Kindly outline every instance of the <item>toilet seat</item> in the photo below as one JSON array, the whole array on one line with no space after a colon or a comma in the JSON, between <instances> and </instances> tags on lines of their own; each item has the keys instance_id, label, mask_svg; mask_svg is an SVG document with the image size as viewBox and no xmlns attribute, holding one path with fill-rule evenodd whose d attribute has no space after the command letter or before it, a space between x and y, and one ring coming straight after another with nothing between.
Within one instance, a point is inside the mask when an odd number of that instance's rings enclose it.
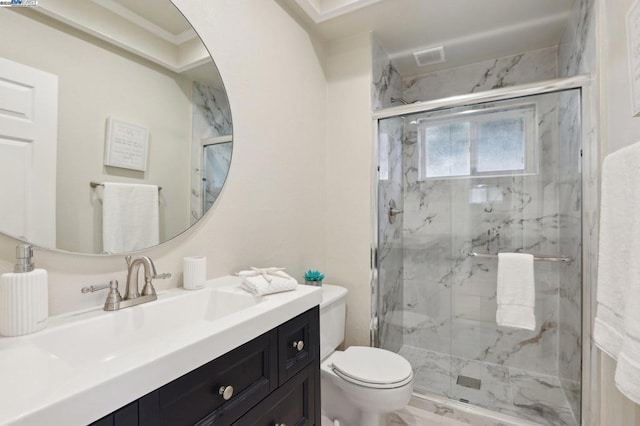
<instances>
[{"instance_id":1,"label":"toilet seat","mask_svg":"<svg viewBox=\"0 0 640 426\"><path fill-rule=\"evenodd\" d=\"M413 381L413 374L411 366L408 361L399 355L383 349L367 347L352 346L333 358L332 369L336 375L349 382L363 387L379 389L389 389L403 386Z\"/></svg>"}]
</instances>

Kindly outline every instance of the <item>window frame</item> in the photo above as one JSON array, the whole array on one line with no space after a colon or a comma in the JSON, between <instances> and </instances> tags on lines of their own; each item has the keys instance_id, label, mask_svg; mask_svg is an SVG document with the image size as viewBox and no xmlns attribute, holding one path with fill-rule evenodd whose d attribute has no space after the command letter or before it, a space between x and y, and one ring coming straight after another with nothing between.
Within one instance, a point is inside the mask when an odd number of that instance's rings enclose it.
<instances>
[{"instance_id":1,"label":"window frame","mask_svg":"<svg viewBox=\"0 0 640 426\"><path fill-rule=\"evenodd\" d=\"M537 118L538 112L537 103L528 102L505 106L494 106L477 110L467 110L423 118L417 120L417 133L419 154L419 180L434 180L491 177L537 175L539 170L538 153L538 122ZM484 172L478 171L478 124L485 122L497 121L510 118L522 118L524 126L523 133L523 141L524 167L520 169L509 169L488 171ZM430 123L441 125L460 123L469 123L469 174L459 175L429 176L428 171L427 142L426 133L428 128L433 126L424 126Z\"/></svg>"}]
</instances>

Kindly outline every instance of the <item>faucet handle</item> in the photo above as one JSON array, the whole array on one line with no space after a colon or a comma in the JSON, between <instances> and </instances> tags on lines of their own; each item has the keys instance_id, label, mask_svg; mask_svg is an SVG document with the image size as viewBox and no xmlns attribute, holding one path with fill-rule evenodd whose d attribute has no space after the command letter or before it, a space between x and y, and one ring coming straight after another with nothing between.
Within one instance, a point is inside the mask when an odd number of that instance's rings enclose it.
<instances>
[{"instance_id":1,"label":"faucet handle","mask_svg":"<svg viewBox=\"0 0 640 426\"><path fill-rule=\"evenodd\" d=\"M118 287L118 280L111 280L109 284L109 292L106 299L104 306L104 311L111 311L118 310L122 298L119 292Z\"/></svg>"},{"instance_id":2,"label":"faucet handle","mask_svg":"<svg viewBox=\"0 0 640 426\"><path fill-rule=\"evenodd\" d=\"M110 288L110 283L108 284L102 284L96 285L86 286L81 289L82 294L91 293L109 288Z\"/></svg>"},{"instance_id":3,"label":"faucet handle","mask_svg":"<svg viewBox=\"0 0 640 426\"><path fill-rule=\"evenodd\" d=\"M112 280L107 284L95 285L83 287L81 291L86 294L86 293L98 291L109 288L109 291L104 306L104 311L111 311L118 310L120 303L122 299L118 289L118 280Z\"/></svg>"},{"instance_id":4,"label":"faucet handle","mask_svg":"<svg viewBox=\"0 0 640 426\"><path fill-rule=\"evenodd\" d=\"M152 279L167 279L171 277L173 275L170 273L161 273L163 274L158 274L152 277Z\"/></svg>"},{"instance_id":5,"label":"faucet handle","mask_svg":"<svg viewBox=\"0 0 640 426\"><path fill-rule=\"evenodd\" d=\"M158 274L155 272L155 268L153 268L153 274L149 280L145 280L145 284L142 290L141 294L144 296L151 295L155 295L156 291L151 281L153 279L166 279L171 277L171 273L166 273Z\"/></svg>"}]
</instances>

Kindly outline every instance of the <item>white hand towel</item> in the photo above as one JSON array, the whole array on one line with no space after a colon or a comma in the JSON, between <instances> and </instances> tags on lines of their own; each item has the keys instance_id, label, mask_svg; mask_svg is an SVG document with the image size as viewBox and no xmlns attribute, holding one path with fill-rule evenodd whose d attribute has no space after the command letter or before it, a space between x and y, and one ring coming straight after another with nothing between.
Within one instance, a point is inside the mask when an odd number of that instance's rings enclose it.
<instances>
[{"instance_id":1,"label":"white hand towel","mask_svg":"<svg viewBox=\"0 0 640 426\"><path fill-rule=\"evenodd\" d=\"M535 303L534 258L531 254L517 253L498 253L497 300L498 306L496 314L496 321L499 326L504 326L534 330L536 325L534 309Z\"/></svg>"},{"instance_id":2,"label":"white hand towel","mask_svg":"<svg viewBox=\"0 0 640 426\"><path fill-rule=\"evenodd\" d=\"M103 250L107 253L122 253L134 251L154 246L159 244L159 224L158 187L154 185L110 183L105 183L103 198Z\"/></svg>"},{"instance_id":3,"label":"white hand towel","mask_svg":"<svg viewBox=\"0 0 640 426\"><path fill-rule=\"evenodd\" d=\"M286 291L295 290L298 284L294 278L284 272L284 268L257 268L251 267L251 270L240 271L236 274L242 279L242 287L246 290L254 294L262 296L263 295Z\"/></svg>"},{"instance_id":4,"label":"white hand towel","mask_svg":"<svg viewBox=\"0 0 640 426\"><path fill-rule=\"evenodd\" d=\"M640 142L607 155L603 164L597 292L597 312L594 329L594 341L598 347L618 361L615 376L615 382L620 391L636 403L640 403L640 221L638 214L640 207Z\"/></svg>"}]
</instances>

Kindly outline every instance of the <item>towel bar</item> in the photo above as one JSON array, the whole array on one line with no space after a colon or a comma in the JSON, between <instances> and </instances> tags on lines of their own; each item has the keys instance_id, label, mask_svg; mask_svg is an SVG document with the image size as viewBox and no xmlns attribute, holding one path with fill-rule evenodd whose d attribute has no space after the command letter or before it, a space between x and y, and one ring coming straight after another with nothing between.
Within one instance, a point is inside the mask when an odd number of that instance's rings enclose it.
<instances>
[{"instance_id":1,"label":"towel bar","mask_svg":"<svg viewBox=\"0 0 640 426\"><path fill-rule=\"evenodd\" d=\"M104 186L104 184L102 183L100 183L92 181L90 183L90 187L93 188L95 188L99 186ZM159 185L158 189L159 191L163 189Z\"/></svg>"},{"instance_id":2,"label":"towel bar","mask_svg":"<svg viewBox=\"0 0 640 426\"><path fill-rule=\"evenodd\" d=\"M534 261L541 261L558 262L562 262L569 263L573 262L573 259L566 257L534 257ZM473 257L488 258L497 258L499 255L489 254L485 254L470 252L469 256Z\"/></svg>"}]
</instances>

